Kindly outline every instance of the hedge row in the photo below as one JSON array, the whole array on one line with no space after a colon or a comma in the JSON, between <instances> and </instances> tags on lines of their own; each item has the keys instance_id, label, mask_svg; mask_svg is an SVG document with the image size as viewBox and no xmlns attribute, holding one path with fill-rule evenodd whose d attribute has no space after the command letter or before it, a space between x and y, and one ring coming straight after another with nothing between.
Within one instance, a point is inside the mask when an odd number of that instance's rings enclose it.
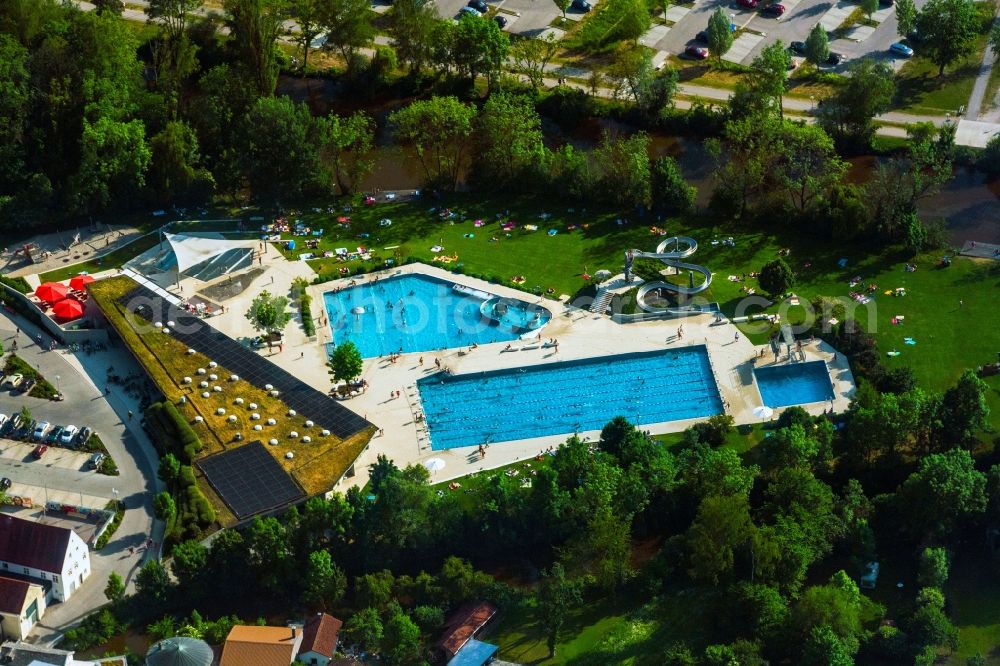
<instances>
[{"instance_id":1,"label":"hedge row","mask_svg":"<svg viewBox=\"0 0 1000 666\"><path fill-rule=\"evenodd\" d=\"M171 402L152 403L145 413L147 431L161 456L171 452L183 463L191 463L203 446L201 440L184 417Z\"/></svg>"},{"instance_id":2,"label":"hedge row","mask_svg":"<svg viewBox=\"0 0 1000 666\"><path fill-rule=\"evenodd\" d=\"M193 468L189 465L181 465L178 486L175 495L175 502L177 509L177 514L172 525L168 526L168 533L171 540L181 541L199 538L204 528L212 524L216 518L215 511L208 500L198 487Z\"/></svg>"},{"instance_id":3,"label":"hedge row","mask_svg":"<svg viewBox=\"0 0 1000 666\"><path fill-rule=\"evenodd\" d=\"M22 277L14 277L0 276L0 284L4 284L14 289L23 294L29 294L32 290L28 282Z\"/></svg>"},{"instance_id":4,"label":"hedge row","mask_svg":"<svg viewBox=\"0 0 1000 666\"><path fill-rule=\"evenodd\" d=\"M314 336L316 332L315 324L312 317L311 308L312 296L302 290L298 300L299 308L304 332L308 336Z\"/></svg>"}]
</instances>

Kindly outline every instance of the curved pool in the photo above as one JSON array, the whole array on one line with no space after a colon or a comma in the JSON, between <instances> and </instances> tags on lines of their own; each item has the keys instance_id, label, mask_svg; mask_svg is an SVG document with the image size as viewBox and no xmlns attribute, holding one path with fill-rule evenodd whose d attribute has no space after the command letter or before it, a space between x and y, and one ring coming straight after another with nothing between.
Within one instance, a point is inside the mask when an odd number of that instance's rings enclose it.
<instances>
[{"instance_id":1,"label":"curved pool","mask_svg":"<svg viewBox=\"0 0 1000 666\"><path fill-rule=\"evenodd\" d=\"M395 276L324 293L324 300L333 336L333 345L349 340L356 344L365 359L394 353L428 352L449 348L512 341L527 332L539 330L551 319L551 312L544 307L516 299L508 298L419 274L408 274Z\"/></svg>"}]
</instances>

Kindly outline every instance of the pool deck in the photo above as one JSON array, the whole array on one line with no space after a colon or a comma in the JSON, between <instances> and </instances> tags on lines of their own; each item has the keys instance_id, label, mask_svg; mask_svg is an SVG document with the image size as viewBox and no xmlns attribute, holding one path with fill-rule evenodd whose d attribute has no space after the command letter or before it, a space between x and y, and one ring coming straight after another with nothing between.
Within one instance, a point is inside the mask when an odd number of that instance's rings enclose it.
<instances>
[{"instance_id":1,"label":"pool deck","mask_svg":"<svg viewBox=\"0 0 1000 666\"><path fill-rule=\"evenodd\" d=\"M432 352L404 354L394 363L378 358L366 359L362 376L369 382L369 390L344 404L380 427L383 434L376 434L355 466L356 475L342 481L337 490L367 483L369 467L381 453L399 465L420 464L433 457L445 461L445 468L431 474L434 483L531 458L565 440L570 433L492 444L481 459L477 446L432 451L424 424L415 422L414 415L422 411L416 381L435 372L435 359L456 374L544 364L598 356L654 351L693 345L706 345L721 397L737 424L760 422L752 411L762 404L753 376L753 361L762 366L775 363L769 349L763 359L756 359L760 349L726 319L718 323L712 315L619 324L602 315L425 264L411 264L353 278L362 283L395 275L420 273L494 294L539 304L553 312L552 321L540 331L541 340L515 340L508 351L506 342ZM324 292L351 286L352 277L310 286L317 336L307 338L296 313L286 328L284 348L261 352L270 360L325 393L333 386L326 365L326 344L331 341L331 330L325 320ZM208 319L212 325L238 340L255 335L244 315L255 295L263 288L277 294L288 294L295 277L312 280L314 273L305 261L288 261L267 243L267 250L257 268L265 270L245 291L222 302L226 313ZM803 343L804 360L826 360L835 394L832 406L836 412L847 410L855 385L846 358L821 341ZM680 431L702 419L640 424L653 435ZM179 286L163 285L189 298L208 284L184 277ZM802 406L816 415L832 407L830 401ZM582 438L596 440L600 431L578 432ZM558 339L558 349L542 344L550 338ZM398 389L402 397L389 397ZM682 325L683 339L676 337Z\"/></svg>"},{"instance_id":2,"label":"pool deck","mask_svg":"<svg viewBox=\"0 0 1000 666\"><path fill-rule=\"evenodd\" d=\"M382 428L358 461L356 476L342 482L343 488L367 482L367 467L381 453L402 466L440 457L446 466L431 475L435 483L534 457L551 446L561 444L570 433L497 443L487 447L485 458L480 457L477 446L438 450L431 449L425 424L415 422L414 415L422 410L416 380L436 372L435 359L455 374L528 366L593 357L652 351L705 344L722 399L737 424L760 422L752 410L763 405L753 377L754 362L762 366L775 363L769 348L764 359L757 359L760 349L727 320L718 323L710 313L689 318L617 324L608 317L516 290L422 264L412 264L377 274L381 277L420 273L488 292L544 305L554 314L551 322L539 332L541 340L517 340L512 343L500 343L403 355L394 363L378 358L365 360L363 377L369 382L369 390L345 403ZM846 358L821 341L802 344L805 360L824 360L830 369L835 398L832 405L835 411L846 410L855 386ZM641 425L652 434L682 431L702 418ZM322 387L330 386L325 368L306 364L303 379ZM313 286L314 303L322 303L322 293L334 287L347 287L351 280ZM819 414L831 407L829 400L804 406L810 413ZM329 326L319 327L319 343L330 342ZM582 438L596 440L600 431L579 432ZM558 339L558 349L542 344L550 338ZM679 327L683 325L683 339L677 337ZM403 394L398 399L390 396L397 390Z\"/></svg>"}]
</instances>

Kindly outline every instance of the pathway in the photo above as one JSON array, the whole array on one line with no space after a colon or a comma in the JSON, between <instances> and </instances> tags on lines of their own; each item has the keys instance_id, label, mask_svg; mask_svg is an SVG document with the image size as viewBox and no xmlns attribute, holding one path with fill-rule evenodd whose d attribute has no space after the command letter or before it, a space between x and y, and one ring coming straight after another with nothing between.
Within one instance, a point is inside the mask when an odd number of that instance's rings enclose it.
<instances>
[{"instance_id":1,"label":"pathway","mask_svg":"<svg viewBox=\"0 0 1000 666\"><path fill-rule=\"evenodd\" d=\"M992 46L987 43L979 69L964 116L966 119L974 121L979 120L981 115L982 107L993 67L995 59L995 55ZM997 13L994 18L994 24L1000 13L1000 6L998 6Z\"/></svg>"}]
</instances>

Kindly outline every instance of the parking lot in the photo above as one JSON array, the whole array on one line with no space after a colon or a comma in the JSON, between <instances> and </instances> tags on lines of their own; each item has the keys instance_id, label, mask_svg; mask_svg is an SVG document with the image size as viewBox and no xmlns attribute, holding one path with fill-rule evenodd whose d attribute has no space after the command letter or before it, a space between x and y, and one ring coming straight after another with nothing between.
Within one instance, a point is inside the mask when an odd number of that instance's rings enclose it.
<instances>
[{"instance_id":1,"label":"parking lot","mask_svg":"<svg viewBox=\"0 0 1000 666\"><path fill-rule=\"evenodd\" d=\"M486 0L491 12L495 11L507 19L506 32L533 37L539 37L561 13L552 0ZM457 18L461 9L467 5L467 0L434 0L436 10L439 16L444 19ZM571 7L565 12L568 20L579 21L586 15L582 12ZM595 8L600 0L588 0Z\"/></svg>"},{"instance_id":2,"label":"parking lot","mask_svg":"<svg viewBox=\"0 0 1000 666\"><path fill-rule=\"evenodd\" d=\"M857 6L856 2L825 0L781 0L786 12L777 18L762 15L760 11L742 8L727 0L711 0L695 3L664 32L663 26L653 28L655 39L644 38L642 42L649 47L675 55L682 54L687 46L695 43L696 34L707 29L708 18L721 6L738 28L743 30L728 53L723 56L725 60L736 63L748 64L767 46L779 40L786 45L793 41L805 41L812 27L819 23L829 31L838 28ZM879 23L878 28L856 25L848 37L831 41L831 51L845 56L845 62L835 69L843 70L851 60L869 56L888 61L897 69L905 62L905 58L893 57L887 52L890 44L899 40L894 6L884 6L871 17ZM916 0L917 8L922 7L926 0Z\"/></svg>"}]
</instances>

